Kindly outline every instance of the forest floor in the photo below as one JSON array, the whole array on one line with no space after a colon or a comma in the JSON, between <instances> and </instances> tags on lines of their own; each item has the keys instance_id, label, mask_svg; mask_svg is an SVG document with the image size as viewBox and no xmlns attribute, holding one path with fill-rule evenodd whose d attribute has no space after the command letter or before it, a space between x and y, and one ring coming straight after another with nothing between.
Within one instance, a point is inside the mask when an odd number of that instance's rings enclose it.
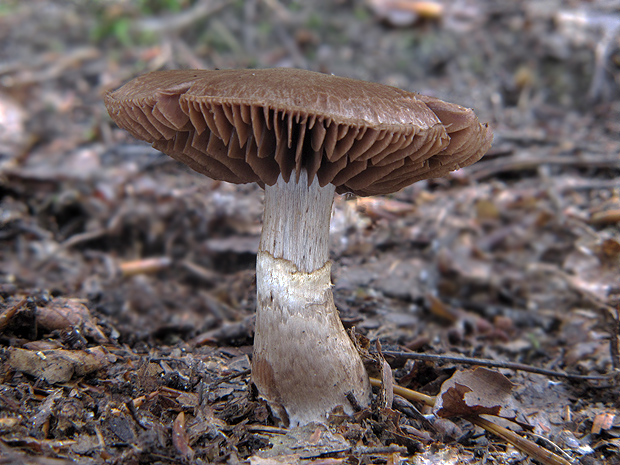
<instances>
[{"instance_id":1,"label":"forest floor","mask_svg":"<svg viewBox=\"0 0 620 465\"><path fill-rule=\"evenodd\" d=\"M295 1L273 0L92 0L3 0L0 7L0 464L177 464L181 463L322 464L400 463L433 464L620 463L619 327L620 279L620 6L617 1L466 0L438 2L442 9L410 13L422 3L384 0ZM439 97L472 108L495 132L494 146L481 161L446 178L417 183L389 197L336 198L331 229L334 295L344 323L382 348L398 385L435 397L450 376L473 389L487 406L520 413L518 423L498 418L534 446L555 453L533 459L516 446L457 415L441 418L428 406L396 396L391 408L379 406L353 419L335 418L332 424L288 431L280 427L252 389L249 373L255 304L254 267L261 225L262 190L256 185L233 185L206 179L119 130L106 114L101 95L142 73L156 69L278 67L296 67L378 82ZM505 378L512 383L504 394L474 390L475 383L506 387ZM474 358L506 378L473 369ZM415 354L443 355L443 360L414 360ZM522 366L492 368L508 361Z\"/></svg>"}]
</instances>

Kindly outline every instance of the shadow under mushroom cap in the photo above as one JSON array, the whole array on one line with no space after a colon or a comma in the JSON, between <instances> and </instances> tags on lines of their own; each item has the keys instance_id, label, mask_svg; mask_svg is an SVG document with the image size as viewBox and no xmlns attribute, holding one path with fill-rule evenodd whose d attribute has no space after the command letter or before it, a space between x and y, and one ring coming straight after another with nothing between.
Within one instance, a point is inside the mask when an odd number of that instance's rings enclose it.
<instances>
[{"instance_id":1,"label":"shadow under mushroom cap","mask_svg":"<svg viewBox=\"0 0 620 465\"><path fill-rule=\"evenodd\" d=\"M394 192L418 180L443 176L449 172L477 161L491 147L492 131L479 122L472 110L436 99L388 86L302 70L280 68L257 70L186 70L153 72L134 79L116 91L106 94L105 103L113 120L137 138L150 142L157 149L212 178L235 183L257 182L262 185L273 185L281 173L287 183L292 173L298 177L303 167L308 172L311 182L315 175L322 186L332 182L339 193L350 192L364 196Z\"/></svg>"}]
</instances>

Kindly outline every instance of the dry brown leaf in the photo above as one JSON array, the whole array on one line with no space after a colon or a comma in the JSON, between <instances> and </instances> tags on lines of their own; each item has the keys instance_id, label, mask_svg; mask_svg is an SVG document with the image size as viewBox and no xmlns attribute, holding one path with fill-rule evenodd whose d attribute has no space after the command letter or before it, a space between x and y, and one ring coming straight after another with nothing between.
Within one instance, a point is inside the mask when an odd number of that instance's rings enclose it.
<instances>
[{"instance_id":1,"label":"dry brown leaf","mask_svg":"<svg viewBox=\"0 0 620 465\"><path fill-rule=\"evenodd\" d=\"M28 299L22 299L21 301L5 310L4 312L0 314L0 333L9 325L11 320L15 315L21 307L25 305Z\"/></svg>"},{"instance_id":2,"label":"dry brown leaf","mask_svg":"<svg viewBox=\"0 0 620 465\"><path fill-rule=\"evenodd\" d=\"M102 347L96 347L91 349L72 351L60 349L56 350L34 351L23 349L11 349L9 353L9 364L13 370L23 372L36 377L45 379L49 384L64 383L69 381L74 376L82 376L106 367L115 361L116 357L108 352Z\"/></svg>"},{"instance_id":3,"label":"dry brown leaf","mask_svg":"<svg viewBox=\"0 0 620 465\"><path fill-rule=\"evenodd\" d=\"M189 444L188 435L185 424L185 416L184 412L180 412L175 419L173 423L172 438L173 444L175 448L181 455L185 457L191 462L194 457L194 452Z\"/></svg>"},{"instance_id":4,"label":"dry brown leaf","mask_svg":"<svg viewBox=\"0 0 620 465\"><path fill-rule=\"evenodd\" d=\"M458 321L459 317L459 313L443 302L438 298L429 293L426 297L429 309L433 315L450 322L454 323Z\"/></svg>"},{"instance_id":5,"label":"dry brown leaf","mask_svg":"<svg viewBox=\"0 0 620 465\"><path fill-rule=\"evenodd\" d=\"M55 298L45 306L37 307L37 324L41 327L49 331L58 330L62 330L75 327L83 331L85 335L99 343L106 343L108 339L94 321L87 307L75 299Z\"/></svg>"},{"instance_id":6,"label":"dry brown leaf","mask_svg":"<svg viewBox=\"0 0 620 465\"><path fill-rule=\"evenodd\" d=\"M615 413L610 412L600 413L595 416L591 430L592 434L599 434L603 430L607 430L613 427L613 423L615 418Z\"/></svg>"},{"instance_id":7,"label":"dry brown leaf","mask_svg":"<svg viewBox=\"0 0 620 465\"><path fill-rule=\"evenodd\" d=\"M511 394L514 385L504 376L499 372L479 367L475 369L457 372L443 384L433 411L440 417L446 418L455 417L469 417L484 414L496 416L515 421L518 411L515 401Z\"/></svg>"},{"instance_id":8,"label":"dry brown leaf","mask_svg":"<svg viewBox=\"0 0 620 465\"><path fill-rule=\"evenodd\" d=\"M612 238L608 238L603 241L600 246L600 254L603 259L612 260L618 260L620 257L620 242Z\"/></svg>"}]
</instances>

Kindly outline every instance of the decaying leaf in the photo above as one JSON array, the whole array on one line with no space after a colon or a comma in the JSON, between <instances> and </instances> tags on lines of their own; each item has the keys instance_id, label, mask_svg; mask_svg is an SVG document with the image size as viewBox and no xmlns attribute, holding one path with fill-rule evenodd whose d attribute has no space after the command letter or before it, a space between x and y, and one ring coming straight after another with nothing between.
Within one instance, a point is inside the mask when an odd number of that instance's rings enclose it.
<instances>
[{"instance_id":1,"label":"decaying leaf","mask_svg":"<svg viewBox=\"0 0 620 465\"><path fill-rule=\"evenodd\" d=\"M484 368L480 367L475 369L457 372L443 384L434 408L434 413L440 417L447 418L460 416L465 417L477 416L484 414L496 416L515 421L518 411L514 398L510 395L514 385L505 376L498 372Z\"/></svg>"},{"instance_id":2,"label":"decaying leaf","mask_svg":"<svg viewBox=\"0 0 620 465\"><path fill-rule=\"evenodd\" d=\"M73 376L82 376L106 367L115 361L116 357L108 352L102 347L97 347L89 349L74 351L59 349L55 350L35 351L23 349L11 349L9 353L9 364L13 370L23 372L36 377L45 379L50 384L69 382Z\"/></svg>"},{"instance_id":3,"label":"decaying leaf","mask_svg":"<svg viewBox=\"0 0 620 465\"><path fill-rule=\"evenodd\" d=\"M301 460L298 454L292 454L279 456L274 457L264 458L257 456L251 456L249 459L250 465L294 465L300 463Z\"/></svg>"},{"instance_id":4,"label":"decaying leaf","mask_svg":"<svg viewBox=\"0 0 620 465\"><path fill-rule=\"evenodd\" d=\"M260 458L253 461L251 457L251 463L297 463L293 461L289 462L280 460L288 460L295 457L301 459L310 459L327 455L334 455L349 450L350 446L341 434L332 433L325 425L309 424L307 426L290 429L287 435L273 435L268 439L273 446L271 448L262 450L257 454ZM264 459L276 460L271 462L259 461Z\"/></svg>"},{"instance_id":5,"label":"decaying leaf","mask_svg":"<svg viewBox=\"0 0 620 465\"><path fill-rule=\"evenodd\" d=\"M10 307L0 314L0 332L4 330L9 324L11 320L17 312L22 306L26 304L27 299L22 299L16 304Z\"/></svg>"},{"instance_id":6,"label":"decaying leaf","mask_svg":"<svg viewBox=\"0 0 620 465\"><path fill-rule=\"evenodd\" d=\"M614 420L616 415L612 412L606 412L597 414L593 421L593 424L591 430L592 434L599 434L603 430L610 430L613 426Z\"/></svg>"},{"instance_id":7,"label":"decaying leaf","mask_svg":"<svg viewBox=\"0 0 620 465\"><path fill-rule=\"evenodd\" d=\"M385 359L382 353L380 341L376 340L376 346L378 354L376 356L380 373L381 384L381 388L379 396L379 408L386 409L391 409L392 407L394 397L393 388L393 376L391 368Z\"/></svg>"},{"instance_id":8,"label":"decaying leaf","mask_svg":"<svg viewBox=\"0 0 620 465\"><path fill-rule=\"evenodd\" d=\"M84 333L84 335L94 340L99 343L103 343L107 342L107 338L102 331L94 321L87 307L75 299L55 298L45 306L37 306L37 325L49 331L58 330L62 330L74 327L80 328Z\"/></svg>"},{"instance_id":9,"label":"decaying leaf","mask_svg":"<svg viewBox=\"0 0 620 465\"><path fill-rule=\"evenodd\" d=\"M188 434L186 429L184 412L183 411L178 414L173 423L172 440L175 448L181 455L185 457L191 462L194 457L194 452L189 444Z\"/></svg>"},{"instance_id":10,"label":"decaying leaf","mask_svg":"<svg viewBox=\"0 0 620 465\"><path fill-rule=\"evenodd\" d=\"M383 358L381 366L382 368L381 373L382 377L381 400L381 407L391 409L393 402L393 377L391 368L389 364Z\"/></svg>"},{"instance_id":11,"label":"decaying leaf","mask_svg":"<svg viewBox=\"0 0 620 465\"><path fill-rule=\"evenodd\" d=\"M414 454L420 450L421 443L417 437L408 435L401 427L400 423L401 417L400 412L387 408L379 408L376 412L376 418L369 421L372 426L372 429L379 432L378 435L382 442L390 444L396 444L405 447L409 454Z\"/></svg>"},{"instance_id":12,"label":"decaying leaf","mask_svg":"<svg viewBox=\"0 0 620 465\"><path fill-rule=\"evenodd\" d=\"M620 258L620 242L612 238L607 238L601 242L599 256L608 261L611 262Z\"/></svg>"},{"instance_id":13,"label":"decaying leaf","mask_svg":"<svg viewBox=\"0 0 620 465\"><path fill-rule=\"evenodd\" d=\"M30 421L32 429L30 434L34 433L33 435L37 433L41 427L45 424L52 414L52 409L57 400L61 398L62 394L63 394L62 389L57 389L50 394L41 405L38 410L36 414L32 417Z\"/></svg>"}]
</instances>

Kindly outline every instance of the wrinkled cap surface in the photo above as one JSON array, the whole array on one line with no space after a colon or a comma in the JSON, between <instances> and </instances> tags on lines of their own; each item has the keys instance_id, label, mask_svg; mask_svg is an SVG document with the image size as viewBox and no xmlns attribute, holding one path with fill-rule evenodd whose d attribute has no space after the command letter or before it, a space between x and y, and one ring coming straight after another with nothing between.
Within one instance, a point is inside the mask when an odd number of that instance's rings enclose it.
<instances>
[{"instance_id":1,"label":"wrinkled cap surface","mask_svg":"<svg viewBox=\"0 0 620 465\"><path fill-rule=\"evenodd\" d=\"M116 91L105 94L105 104L113 120L137 138L150 142L157 149L214 179L237 183L257 182L262 185L273 185L281 173L285 181L307 169L311 181L317 176L321 185L333 183L339 193L352 192L359 195L390 194L418 180L443 176L451 171L475 162L490 148L493 134L485 125L481 125L471 109L388 86L302 70L281 68L257 70L186 70L153 72L134 79Z\"/></svg>"}]
</instances>

